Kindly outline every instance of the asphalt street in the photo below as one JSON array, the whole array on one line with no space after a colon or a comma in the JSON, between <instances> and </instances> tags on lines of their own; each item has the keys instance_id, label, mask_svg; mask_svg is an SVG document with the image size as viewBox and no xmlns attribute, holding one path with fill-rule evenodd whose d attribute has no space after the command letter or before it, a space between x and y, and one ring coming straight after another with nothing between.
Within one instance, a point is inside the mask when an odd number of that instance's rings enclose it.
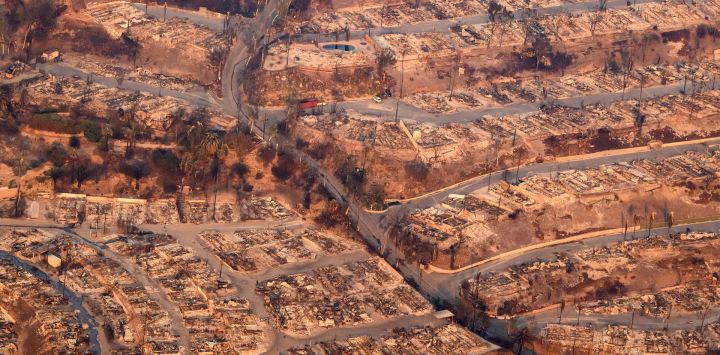
<instances>
[{"instance_id":1,"label":"asphalt street","mask_svg":"<svg viewBox=\"0 0 720 355\"><path fill-rule=\"evenodd\" d=\"M61 77L77 77L110 88L117 88L145 93L152 95L172 97L186 101L190 104L197 107L205 107L214 106L215 104L205 91L185 92L163 88L148 84L124 79L119 86L117 79L83 71L60 62L61 63L38 63L37 68L42 72Z\"/></svg>"},{"instance_id":2,"label":"asphalt street","mask_svg":"<svg viewBox=\"0 0 720 355\"><path fill-rule=\"evenodd\" d=\"M455 26L462 25L481 25L489 22L488 14L477 14L479 15L466 16L442 20L422 22L397 26L384 27L361 30L351 31L350 39L355 40L364 38L367 35L402 34L408 34L428 32L444 32ZM585 1L576 3L568 3L557 6L544 7L515 11L514 18L518 19L526 17L533 13L540 15L552 15L560 13L577 13L591 11L597 8L599 1ZM317 33L315 34L304 34L297 36L297 39L304 41L327 42L335 41L335 33ZM606 9L615 9L627 7L627 0L609 0L606 4ZM637 1L633 1L633 4L641 4L662 1L656 0L641 0ZM345 33L341 32L339 38L345 40Z\"/></svg>"},{"instance_id":3,"label":"asphalt street","mask_svg":"<svg viewBox=\"0 0 720 355\"><path fill-rule=\"evenodd\" d=\"M159 19L182 18L186 19L190 22L198 25L202 25L219 32L224 29L224 16L219 16L205 15L197 11L184 10L172 7L168 7L157 5L150 5L138 3L132 3L132 5L151 16Z\"/></svg>"},{"instance_id":4,"label":"asphalt street","mask_svg":"<svg viewBox=\"0 0 720 355\"><path fill-rule=\"evenodd\" d=\"M228 54L222 73L222 100L216 99L204 92L189 93L164 89L141 83L125 80L120 87L117 80L84 72L60 63L39 64L38 69L59 76L78 76L109 87L115 87L185 100L196 106L220 108L228 115L237 116L239 107L243 106L240 84L248 59L267 39L263 38L279 14L281 2L270 0L258 16L242 23L235 41ZM409 200L380 213L371 213L362 209L333 174L326 172L317 161L296 152L299 157L318 171L323 182L337 199L347 204L349 217L355 222L368 243L376 247L390 248L385 238L386 229L412 210L429 207L443 200L450 194L466 194L499 181L504 173L498 172L477 177L415 199ZM546 257L555 252L594 245L603 245L617 241L618 234L575 243L536 250L511 259L490 263L455 274L437 274L420 272L417 265L397 265L403 275L416 279L425 293L453 302L462 281L478 272L492 270L501 270L511 264ZM700 151L708 149L708 144L691 144L679 147L664 147L660 149L599 157L563 163L551 162L521 166L518 171L519 177L541 174L550 174L559 170L580 169L636 159L657 160L688 151ZM445 123L454 122L470 122L484 115L498 116L536 112L543 103L520 103L471 111L462 111L445 114L429 114L401 102L398 117L423 122ZM412 33L434 30L444 31L457 24L479 24L488 22L485 14L470 17L371 30L372 34L397 32ZM586 104L605 104L625 98L637 98L640 94L640 88L629 90L625 93L600 93L556 100L558 104L577 107ZM369 101L342 102L338 105L343 108L394 119L395 102L390 100L379 104ZM188 18L192 21L216 29L218 25L222 26L222 19L194 15L168 8L168 16ZM682 89L682 83L643 88L641 95L645 98L677 93ZM592 1L537 10L541 14L548 13L586 11L597 2ZM173 229L173 233L180 234L179 241L192 247L209 258L210 254L200 246L188 233L196 231ZM297 341L276 338L274 349L287 348ZM252 280L230 272L228 277L247 287ZM709 222L691 227L718 230L718 222ZM157 17L165 11L161 6L148 7L148 13ZM280 110L260 110L275 120L283 115ZM607 7L616 8L626 6L625 1L610 0ZM373 330L341 329L342 334ZM244 295L257 304L260 300L244 291ZM537 315L536 319L552 318L549 313ZM352 34L356 38L363 36L367 31L359 31ZM390 250L389 262L394 263L394 252ZM317 340L330 336L325 332ZM327 261L333 263L343 261L339 259ZM302 39L312 40L311 36Z\"/></svg>"}]
</instances>

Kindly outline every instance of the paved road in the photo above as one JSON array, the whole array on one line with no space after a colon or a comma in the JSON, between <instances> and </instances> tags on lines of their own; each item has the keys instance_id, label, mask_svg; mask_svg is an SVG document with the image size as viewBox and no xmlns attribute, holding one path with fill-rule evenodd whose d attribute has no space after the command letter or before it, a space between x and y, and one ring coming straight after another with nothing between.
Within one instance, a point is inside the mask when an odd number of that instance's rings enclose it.
<instances>
[{"instance_id":1,"label":"paved road","mask_svg":"<svg viewBox=\"0 0 720 355\"><path fill-rule=\"evenodd\" d=\"M421 316L409 315L384 320L368 324L364 324L356 326L345 326L325 330L319 334L309 337L298 338L287 336L283 336L275 341L268 353L273 354L281 353L293 347L325 341L330 341L336 339L346 339L352 337L362 336L377 337L388 335L393 335L393 328L405 328L419 326L439 326L447 323L445 320L437 319L431 314Z\"/></svg>"},{"instance_id":2,"label":"paved road","mask_svg":"<svg viewBox=\"0 0 720 355\"><path fill-rule=\"evenodd\" d=\"M462 281L474 276L476 273L493 271L498 272L506 270L510 266L539 259L552 259L556 253L567 253L589 248L605 246L624 240L623 234L615 234L584 241L556 246L539 250L517 257L484 265L478 268L457 274L450 279L446 278L438 278L439 274L428 274L422 278L429 286L443 290L449 287L459 290ZM663 319L643 316L636 314L633 323L633 329L646 330L661 330L666 324L669 330L691 329L699 326L702 322L701 317L693 313L680 313L674 312L666 323ZM628 313L613 315L579 315L574 306L567 306L562 315L562 324L575 324L579 320L581 325L591 324L597 328L613 324L631 325L632 313ZM539 332L543 326L549 323L559 323L559 309L551 309L546 311L523 317L533 332ZM677 226L670 229L672 233L684 232L688 228L694 231L720 232L720 221L711 221L687 226ZM720 317L720 309L709 310L705 318L705 325ZM651 235L667 233L667 227L653 228ZM635 234L635 239L642 239L647 237L646 231L640 231ZM453 295L445 295L452 300ZM504 320L499 322L505 324Z\"/></svg>"},{"instance_id":3,"label":"paved road","mask_svg":"<svg viewBox=\"0 0 720 355\"><path fill-rule=\"evenodd\" d=\"M502 117L506 115L520 115L538 112L541 106L551 102L549 101L532 103L522 102L499 106L489 106L474 110L466 110L435 114L429 113L407 103L401 101L398 106L398 119L423 123L445 124L452 123L466 123L473 122L484 116ZM578 108L584 105L599 104L609 104L622 100L654 98L667 95L682 93L684 86L681 82L642 88L630 88L625 93L619 92L608 92L596 93L552 100L554 104ZM371 100L342 101L336 104L338 108L352 110L365 115L376 116L388 121L395 120L396 101L391 98L381 103L377 103ZM277 108L261 108L260 111L262 115L267 117L269 127L283 119L286 110ZM691 92L697 87L688 82L685 88L686 92Z\"/></svg>"},{"instance_id":4,"label":"paved road","mask_svg":"<svg viewBox=\"0 0 720 355\"><path fill-rule=\"evenodd\" d=\"M116 79L93 74L74 68L62 63L45 63L37 65L39 69L47 73L59 76L78 76L82 78L90 78L92 82L108 87L136 91L154 95L159 95L172 97L185 101L194 106L221 109L228 115L237 116L238 112L237 105L231 99L241 100L238 96L237 83L232 84L234 79L223 79L222 84L226 99L219 103L213 96L201 91L187 92L160 88L149 84L125 80L119 86ZM539 110L543 102L531 103L515 103L503 106L487 107L477 110L460 111L441 114L434 114L428 113L401 101L398 117L400 119L426 123L444 124L473 122L479 118L487 115L499 117L512 114L530 114ZM607 104L625 99L635 99L640 98L641 88L634 88L626 91L624 95L620 92L602 93L597 93L555 100L556 104L572 107L578 107L591 104ZM349 109L364 114L381 117L387 120L395 120L395 103L392 99L379 104L370 100L340 102L336 104L340 108ZM642 98L649 98L681 93L683 89L683 83L654 86L642 89ZM284 109L266 108L261 108L260 112L268 118L267 127L270 127L284 118L285 113ZM242 74L246 58L238 58L236 70L238 76ZM693 90L692 83L688 82L686 91ZM223 71L230 71L228 75L233 76L229 66L225 66ZM256 126L257 131L261 128Z\"/></svg>"},{"instance_id":5,"label":"paved road","mask_svg":"<svg viewBox=\"0 0 720 355\"><path fill-rule=\"evenodd\" d=\"M546 324L553 323L557 324L559 320L564 324L570 324L591 325L598 329L606 326L619 324L629 326L632 322L634 330L662 330L666 324L669 331L692 329L699 327L702 322L702 314L688 313L672 313L670 317L666 322L664 319L644 316L636 314L633 321L633 313L627 313L615 315L589 315L581 314L578 318L578 313L574 306L567 306L560 320L559 315L559 309L550 310L527 318L525 323L530 326L531 331L535 332L539 332ZM709 324L717 320L720 315L720 310L716 309L709 310L705 317L705 325Z\"/></svg>"},{"instance_id":6,"label":"paved road","mask_svg":"<svg viewBox=\"0 0 720 355\"><path fill-rule=\"evenodd\" d=\"M348 213L352 220L357 222L361 234L370 245L379 250L390 246L387 240L387 230L394 224L399 222L402 218L413 210L422 209L432 206L444 200L451 194L459 194L464 195L497 183L502 179L503 171L498 171L472 178L452 186L412 199L404 201L399 205L393 206L380 213L371 213L364 210L357 205L351 206ZM639 159L647 159L653 161L658 161L676 155L691 151L699 152L709 150L718 150L718 147L712 145L720 143L720 137L704 143L689 144L678 146L666 146L658 149L616 154L566 162L550 162L521 166L517 171L518 178L541 174L551 174L561 170L583 169L592 168L608 164ZM386 250L389 252L388 261L394 264L396 257L391 250Z\"/></svg>"},{"instance_id":7,"label":"paved road","mask_svg":"<svg viewBox=\"0 0 720 355\"><path fill-rule=\"evenodd\" d=\"M510 266L540 259L546 260L554 257L556 253L566 253L588 248L606 246L623 240L624 234L620 233L567 244L558 245L532 251L525 254L486 264L454 274L423 273L422 279L425 288L436 291L437 295L449 301L455 298L463 281L475 276L478 272L504 271ZM695 231L720 232L720 221L711 221L697 224L676 226L670 229L672 233L684 232L688 228ZM667 233L667 227L659 227L651 230L651 235ZM646 231L638 231L635 235L636 240L648 237Z\"/></svg>"},{"instance_id":8,"label":"paved road","mask_svg":"<svg viewBox=\"0 0 720 355\"><path fill-rule=\"evenodd\" d=\"M166 96L172 97L186 101L190 104L199 107L218 106L208 95L205 91L184 92L167 89L144 83L127 80L123 80L120 86L115 78L107 77L86 72L63 63L41 63L37 65L39 71L58 76L67 77L75 76L82 78L109 88L116 88L147 93L151 95Z\"/></svg>"},{"instance_id":9,"label":"paved road","mask_svg":"<svg viewBox=\"0 0 720 355\"><path fill-rule=\"evenodd\" d=\"M148 5L137 3L133 3L134 6L140 10L145 12L147 8L147 15L149 15L162 20L164 18L182 18L186 19L190 22L198 25L202 25L219 32L223 31L224 27L224 17L221 17L206 15L196 11L184 10L172 7L167 7L165 12L165 6L153 5Z\"/></svg>"},{"instance_id":10,"label":"paved road","mask_svg":"<svg viewBox=\"0 0 720 355\"><path fill-rule=\"evenodd\" d=\"M260 317L272 324L272 319L261 296L255 292L255 283L287 274L305 273L320 267L341 265L346 263L367 260L370 256L365 250L356 250L338 255L323 255L314 260L277 266L258 273L245 273L236 271L224 266L223 271L223 277L228 279L238 290L237 296L246 299L250 302L252 310ZM267 353L274 354L294 346L306 344L317 341L329 340L338 336L342 338L359 335L382 335L389 334L394 327L414 325L436 325L439 320L425 316L406 316L404 317L364 324L352 327L341 327L334 329L325 330L313 336L300 338L289 337L274 328L268 330L271 334L272 344ZM184 224L167 226L155 225L144 225L143 229L167 232L175 237L180 244L191 250L202 259L208 260L210 267L219 273L223 263L198 237L199 232L205 230L219 230L227 232L243 229L288 229L288 224L272 222L257 221L235 225L200 224L193 227ZM291 220L293 228L307 227L301 221Z\"/></svg>"},{"instance_id":11,"label":"paved road","mask_svg":"<svg viewBox=\"0 0 720 355\"><path fill-rule=\"evenodd\" d=\"M148 295L155 301L167 312L171 322L170 327L172 331L179 339L178 343L184 350L184 354L190 354L191 342L189 331L184 325L184 321L180 309L169 297L160 284L158 280L151 277L130 259L117 254L103 245L97 243L85 235L91 232L88 230L84 230L68 228L64 228L63 231L78 238L81 242L102 253L103 257L105 257L116 262L134 276L135 280L143 286L146 290Z\"/></svg>"},{"instance_id":12,"label":"paved road","mask_svg":"<svg viewBox=\"0 0 720 355\"><path fill-rule=\"evenodd\" d=\"M458 25L480 25L490 22L486 13L474 15L441 20L415 23L392 27L385 27L351 31L350 38L354 40L363 38L366 35L374 36L379 35L400 33L407 34L429 32L444 32ZM517 20L525 17L533 11L540 15L554 15L562 12L577 13L586 12L597 7L599 1L583 1L576 3L568 3L557 6L535 8L528 11L520 10L516 11L514 15ZM335 34L303 34L296 37L302 41L330 42L335 40ZM607 3L607 9L614 9L627 7L627 0L609 0ZM659 0L639 0L634 2L637 4L656 2L662 2ZM339 38L345 40L345 34L341 32Z\"/></svg>"},{"instance_id":13,"label":"paved road","mask_svg":"<svg viewBox=\"0 0 720 355\"><path fill-rule=\"evenodd\" d=\"M592 239L535 250L525 254L479 266L453 275L421 272L416 264L399 264L398 268L402 274L415 280L420 286L421 292L451 303L456 302L462 282L480 272L505 271L509 266L541 259L547 260L554 257L555 253L571 252L581 249L608 245L623 240L623 234L615 234ZM558 323L558 309L553 309L524 318L533 331L537 332L547 323ZM581 323L593 322L597 327L609 324L629 324L631 313L613 316L581 316ZM696 315L679 315L670 318L669 329L688 329L696 327L700 323ZM684 232L687 228L696 231L720 232L720 221L711 221L687 226L676 226L671 229L671 233ZM658 329L662 327L662 320L635 316L635 324L641 329ZM493 323L493 335L498 339L504 337L507 321L496 319ZM577 319L577 313L570 311L568 306L563 317L566 324ZM664 227L651 229L652 234L665 234L668 230ZM636 234L635 239L644 238L648 235L643 231ZM720 312L714 309L710 316ZM709 320L714 318L706 317L706 325Z\"/></svg>"},{"instance_id":14,"label":"paved road","mask_svg":"<svg viewBox=\"0 0 720 355\"><path fill-rule=\"evenodd\" d=\"M526 114L537 112L541 106L551 101L531 103L522 102L499 106L486 107L476 110L466 110L447 113L434 114L423 111L402 101L399 106L398 115L399 119L440 124L472 122L483 116L488 115L497 117L514 114ZM681 93L683 89L683 82L643 88L632 88L623 93L617 92L590 93L590 94L554 100L555 104L571 107L579 107L592 104L609 104L617 101L641 98L641 94L643 99ZM336 105L341 108L350 109L365 114L378 116L391 120L395 120L395 112L396 100L391 99L379 104L370 100L341 102ZM688 93L693 90L692 84L688 81L686 89Z\"/></svg>"},{"instance_id":15,"label":"paved road","mask_svg":"<svg viewBox=\"0 0 720 355\"><path fill-rule=\"evenodd\" d=\"M78 313L78 317L81 324L86 324L88 327L88 334L90 342L90 346L89 350L93 353L109 352L111 347L104 331L98 333L98 323L88 311L82 297L78 295L63 285L57 278L46 273L35 265L25 260L21 260L13 254L4 251L0 251L0 258L9 261L14 265L21 268L35 277L51 285L59 294L64 294L71 308Z\"/></svg>"},{"instance_id":16,"label":"paved road","mask_svg":"<svg viewBox=\"0 0 720 355\"><path fill-rule=\"evenodd\" d=\"M63 228L67 225L58 224L54 222L50 221L45 221L30 219L0 218L0 227L6 227L29 228Z\"/></svg>"},{"instance_id":17,"label":"paved road","mask_svg":"<svg viewBox=\"0 0 720 355\"><path fill-rule=\"evenodd\" d=\"M180 233L188 233L197 234L203 231L210 230L216 230L222 232L231 232L239 230L258 229L295 229L304 225L303 221L296 217L274 221L270 220L264 221L245 221L230 223L215 223L193 224L189 223L165 224L145 224L137 226L140 229L150 231L154 233L165 233L169 234Z\"/></svg>"},{"instance_id":18,"label":"paved road","mask_svg":"<svg viewBox=\"0 0 720 355\"><path fill-rule=\"evenodd\" d=\"M387 238L387 230L413 210L426 208L436 204L453 194L468 194L478 189L487 188L489 178L490 184L496 184L502 177L502 172L494 172L461 183L449 188L431 193L425 196L408 201L400 205L391 207L383 213L369 213L355 207L350 208L349 215L358 225L361 233L368 243L377 249L384 251L388 262L395 264L402 274L419 282L422 292L452 302L456 296L462 281L481 271L505 269L510 264L534 259L540 257L549 251L558 251L573 245L602 245L617 240L618 236L601 237L579 243L568 244L533 251L518 257L483 265L455 274L434 274L420 273L419 265L396 263L403 256ZM656 161L675 155L690 151L718 150L717 146L711 145L720 143L719 138L706 143L686 145L632 153L598 157L570 162L535 164L521 167L517 173L520 178L532 175L547 174L562 170L591 168L606 164L639 159L645 159ZM709 228L716 231L720 225L717 221L691 227L695 229ZM686 227L676 227L679 232Z\"/></svg>"},{"instance_id":19,"label":"paved road","mask_svg":"<svg viewBox=\"0 0 720 355\"><path fill-rule=\"evenodd\" d=\"M495 173L469 180L455 187L433 193L427 196L390 209L382 214L369 214L359 209L360 204L352 200L342 184L331 174L327 174L317 162L305 156L304 160L319 171L324 183L339 200L348 203L348 213L371 245L378 247L383 243L386 228L411 210L426 207L438 202L451 193L467 193L485 186L488 178L492 181L498 181L502 172ZM250 53L247 41L261 42L258 38L244 38L241 33L230 51L222 73L222 90L224 99L220 106L226 114L237 115L239 104L242 100L238 83L243 72ZM676 148L667 148L624 156L603 157L562 164L549 163L527 166L520 169L519 177L540 173L546 173L561 169L573 169L596 166L624 160L641 158L658 159L684 151L705 149L704 145ZM430 115L403 104L400 117L429 122L464 122L471 121L484 114L501 115L513 113L529 113L537 110L540 104L515 104L504 107L488 108L482 111L453 113L448 115ZM428 275L423 275L420 283L425 291L452 301L462 276L443 277ZM265 34L278 14L279 1L270 1L260 15L246 24L242 33ZM382 105L366 102L348 102L339 104L341 107L350 108L366 113L378 114L387 117L394 117L391 101ZM562 104L576 106L581 104L606 103L620 99L621 93L604 93L559 100ZM199 106L207 106L218 105L206 95L197 95L163 90L163 94L183 99ZM681 86L675 84L643 89L643 97L662 95L678 92ZM57 75L87 75L82 72L56 64L43 66L44 69ZM130 82L126 80L121 87L156 94L157 88L140 83ZM399 265L404 275L412 277L418 280L421 276L414 265ZM118 84L114 79L98 77L97 81L104 85L114 87ZM400 31L422 31L427 24L420 24L398 29ZM244 280L230 273L230 278L242 288L246 288L248 280ZM626 93L626 97L638 97L639 88ZM193 245L195 250L201 250L191 239L183 238L189 245ZM481 16L470 20L480 23L484 21ZM574 11L586 9L586 3L579 6ZM621 1L611 1L612 6L620 6ZM445 26L453 26L449 21ZM553 11L551 8L542 11Z\"/></svg>"},{"instance_id":20,"label":"paved road","mask_svg":"<svg viewBox=\"0 0 720 355\"><path fill-rule=\"evenodd\" d=\"M280 7L289 5L288 0L270 0L259 15L243 24L240 31L235 38L235 42L230 49L222 71L222 93L223 97L222 106L224 112L229 115L236 116L239 114L238 107L242 105L242 97L239 84L250 56L255 54L250 52L250 48L255 50L259 49L258 44L267 39L264 37L268 30L277 19Z\"/></svg>"}]
</instances>

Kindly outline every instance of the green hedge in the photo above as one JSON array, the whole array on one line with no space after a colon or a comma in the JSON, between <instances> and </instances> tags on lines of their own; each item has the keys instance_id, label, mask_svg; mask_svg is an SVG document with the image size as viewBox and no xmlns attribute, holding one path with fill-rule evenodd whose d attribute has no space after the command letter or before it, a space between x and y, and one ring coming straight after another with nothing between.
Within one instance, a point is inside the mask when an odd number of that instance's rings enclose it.
<instances>
[{"instance_id":1,"label":"green hedge","mask_svg":"<svg viewBox=\"0 0 720 355\"><path fill-rule=\"evenodd\" d=\"M34 113L29 122L29 127L40 130L48 131L65 134L78 134L82 132L89 141L96 142L100 141L101 137L101 131L100 124L94 121L79 119L71 119L65 118L55 113Z\"/></svg>"}]
</instances>

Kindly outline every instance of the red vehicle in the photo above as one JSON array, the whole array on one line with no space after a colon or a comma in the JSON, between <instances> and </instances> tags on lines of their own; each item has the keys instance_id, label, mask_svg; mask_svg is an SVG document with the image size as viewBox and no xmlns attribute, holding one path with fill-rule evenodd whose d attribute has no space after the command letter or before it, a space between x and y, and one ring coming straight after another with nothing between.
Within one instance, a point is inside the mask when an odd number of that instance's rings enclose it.
<instances>
[{"instance_id":1,"label":"red vehicle","mask_svg":"<svg viewBox=\"0 0 720 355\"><path fill-rule=\"evenodd\" d=\"M303 110L307 109L311 109L317 107L319 102L317 99L303 99L298 102L298 109Z\"/></svg>"}]
</instances>

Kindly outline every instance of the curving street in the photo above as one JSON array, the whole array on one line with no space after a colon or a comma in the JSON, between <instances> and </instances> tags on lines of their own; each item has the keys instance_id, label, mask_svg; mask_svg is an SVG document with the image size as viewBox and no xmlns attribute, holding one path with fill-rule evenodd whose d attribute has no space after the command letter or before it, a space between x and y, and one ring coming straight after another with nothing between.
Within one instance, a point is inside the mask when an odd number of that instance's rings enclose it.
<instances>
[{"instance_id":1,"label":"curving street","mask_svg":"<svg viewBox=\"0 0 720 355\"><path fill-rule=\"evenodd\" d=\"M388 239L387 231L411 211L426 208L441 202L451 194L466 194L499 182L503 175L503 171L482 175L422 196L406 200L381 212L366 211L331 172L326 171L319 162L297 151L294 155L318 172L323 185L347 208L347 215L370 246L383 252L386 260L397 268L403 276L415 280L424 294L453 303L463 281L480 272L504 270L511 265L550 257L557 253L610 244L622 239L623 234L610 234L581 241L535 249L456 272L438 273L422 271L419 265L399 263L401 256ZM249 59L270 40L266 35L288 4L288 0L270 0L255 18L235 22L231 27L236 35L220 74L222 99L206 92L183 92L125 80L120 85L116 79L85 72L61 63L37 64L40 71L59 76L92 77L93 82L106 86L178 98L195 106L216 108L231 116L243 117L244 103L241 84ZM720 137L699 142L689 142L666 145L658 149L634 148L522 166L517 171L518 177L550 174L563 170L592 168L607 164L638 159L658 160L690 151L719 150ZM338 255L322 257L312 261L278 267L258 275L248 275L226 268L223 273L238 289L238 296L249 300L255 313L267 320L269 315L261 297L255 293L255 283L284 274L305 272L321 266L336 265L367 259L369 255L361 250ZM210 262L211 267L219 272L223 267L222 261L198 240L197 234L203 230L214 229L225 231L244 229L285 229L303 227L302 219L294 218L283 221L232 224L174 225L143 225L143 229L172 234L179 242ZM385 335L395 326L435 324L431 316L408 316L357 327L342 327L307 338L287 337L277 330L272 330L273 342L269 353L276 353L300 344L358 335ZM437 124L471 122L484 115L498 116L536 112L543 103L522 103L444 114L431 114L401 102L398 118ZM482 24L488 21L486 14L445 20L352 32L351 38L361 38L367 34L410 33L444 31L458 24ZM641 89L635 88L624 92L597 93L555 100L556 104L577 107L587 104L607 104L624 99L639 98ZM395 101L391 100L381 103L368 100L337 103L339 107L394 120ZM94 248L102 249L104 254L134 273L143 285L154 290L161 290L157 282L143 274L142 270L76 231L64 229ZM188 349L190 336L182 325L182 316L162 291L156 291L157 300L168 312L173 320L173 330L179 334L181 345ZM168 8L167 16L188 18L192 22L222 31L224 19ZM603 316L579 315L568 309L566 317L600 325L626 322L631 315ZM684 87L681 83L642 88L644 98L680 93ZM537 9L538 14L553 14L561 11L582 12L596 5L594 1ZM697 230L718 232L720 220L695 224L672 227L672 231ZM690 316L677 316L668 322L671 330L697 326L697 320ZM532 318L537 324L554 322L557 318L557 309L535 313ZM56 225L14 220L0 223L6 225L58 228ZM303 34L298 37L302 41L332 40L334 35ZM635 317L635 325L648 330L657 325L657 320ZM283 110L259 108L268 115L270 122L276 122L284 116ZM165 16L165 7L148 5L147 12L156 17ZM628 6L624 0L612 0L607 3L608 9ZM658 2L654 0L641 0L637 3ZM268 143L278 143L271 136ZM145 5L135 4L143 11Z\"/></svg>"}]
</instances>

